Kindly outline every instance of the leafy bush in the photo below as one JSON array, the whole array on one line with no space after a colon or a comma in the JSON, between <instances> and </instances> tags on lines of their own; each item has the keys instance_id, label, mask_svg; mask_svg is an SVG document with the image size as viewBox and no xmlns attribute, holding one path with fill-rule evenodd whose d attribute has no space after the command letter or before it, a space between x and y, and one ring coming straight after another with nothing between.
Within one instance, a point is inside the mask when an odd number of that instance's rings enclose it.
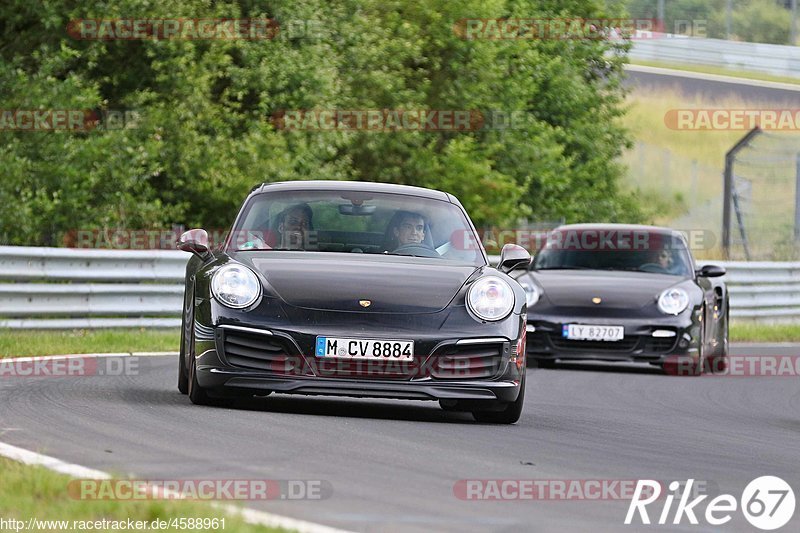
<instances>
[{"instance_id":1,"label":"leafy bush","mask_svg":"<svg viewBox=\"0 0 800 533\"><path fill-rule=\"evenodd\" d=\"M626 46L599 40L465 40L452 27L462 18L612 16L590 0L553 1L491 0L414 2L410 0L272 1L266 9L261 2L227 2L122 0L113 4L98 0L67 4L58 0L9 0L0 7L0 85L3 89L3 109L77 109L132 110L138 115L131 127L83 132L0 132L0 202L7 207L0 216L0 232L11 244L59 244L68 230L112 227L146 229L177 225L223 227L229 224L241 200L253 185L264 181L307 179L346 179L382 181L442 188L457 194L478 224L512 224L520 215L531 219L640 221L643 216L635 197L619 187L623 169L616 160L629 139L617 120L622 114L620 76ZM442 109L517 112L527 117L516 128L467 132L325 132L276 130L269 117L285 109ZM272 40L76 40L65 31L71 19L153 18L276 18L282 31Z\"/></svg>"}]
</instances>

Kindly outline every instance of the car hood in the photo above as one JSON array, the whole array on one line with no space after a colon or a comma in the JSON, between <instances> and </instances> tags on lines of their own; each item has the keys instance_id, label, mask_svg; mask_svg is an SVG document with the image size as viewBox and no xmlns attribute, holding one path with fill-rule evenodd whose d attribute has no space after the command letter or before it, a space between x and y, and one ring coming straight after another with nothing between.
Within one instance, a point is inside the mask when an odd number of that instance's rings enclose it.
<instances>
[{"instance_id":1,"label":"car hood","mask_svg":"<svg viewBox=\"0 0 800 533\"><path fill-rule=\"evenodd\" d=\"M245 254L237 254L236 260L248 265L264 276L266 283L266 295L272 294L292 306L311 309L381 313L431 313L443 310L453 299L468 279L479 267L446 263L438 260L391 256L327 254L317 254L305 252L253 252ZM369 307L364 307L359 301L369 300Z\"/></svg>"},{"instance_id":2,"label":"car hood","mask_svg":"<svg viewBox=\"0 0 800 533\"><path fill-rule=\"evenodd\" d=\"M660 292L685 280L683 277L663 274L623 271L543 270L529 273L543 290L545 296L552 305L560 307L572 307L593 306L592 298L601 298L604 308L640 308L654 303Z\"/></svg>"}]
</instances>

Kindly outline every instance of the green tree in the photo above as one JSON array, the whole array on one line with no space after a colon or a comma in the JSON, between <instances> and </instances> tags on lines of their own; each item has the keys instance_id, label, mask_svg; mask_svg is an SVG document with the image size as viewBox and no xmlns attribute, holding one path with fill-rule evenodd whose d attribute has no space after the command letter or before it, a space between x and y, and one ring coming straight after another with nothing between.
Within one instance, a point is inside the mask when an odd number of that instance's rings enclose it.
<instances>
[{"instance_id":1,"label":"green tree","mask_svg":"<svg viewBox=\"0 0 800 533\"><path fill-rule=\"evenodd\" d=\"M614 16L592 0L552 1L508 0L477 1L343 0L208 2L197 0L122 0L113 4L94 0L73 4L55 0L9 0L0 7L0 109L121 109L138 113L134 127L80 132L0 132L0 201L15 208L0 216L0 231L13 244L58 244L71 228L160 228L171 225L223 227L229 224L243 196L258 182L299 179L348 179L386 181L447 189L457 195L479 225L512 224L520 215L532 219L639 221L643 216L635 197L621 189L618 156L629 140L619 124L623 94L620 81L626 46L603 40L464 40L453 28L462 18L541 17L568 18ZM512 128L489 128L468 132L329 132L276 130L269 117L284 110L337 109L401 109L480 110L486 117L514 113L520 118ZM66 32L70 20L89 18L223 18L275 18L282 29L274 40L79 40Z\"/></svg>"}]
</instances>

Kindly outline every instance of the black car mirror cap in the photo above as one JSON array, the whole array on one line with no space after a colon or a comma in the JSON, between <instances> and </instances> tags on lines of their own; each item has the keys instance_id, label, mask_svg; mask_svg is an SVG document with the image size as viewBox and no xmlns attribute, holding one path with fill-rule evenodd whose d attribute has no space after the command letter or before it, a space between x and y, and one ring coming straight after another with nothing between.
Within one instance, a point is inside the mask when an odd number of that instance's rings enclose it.
<instances>
[{"instance_id":1,"label":"black car mirror cap","mask_svg":"<svg viewBox=\"0 0 800 533\"><path fill-rule=\"evenodd\" d=\"M498 268L502 272L507 273L518 268L527 268L531 262L532 259L530 253L522 247L516 244L508 243L502 247Z\"/></svg>"},{"instance_id":2,"label":"black car mirror cap","mask_svg":"<svg viewBox=\"0 0 800 533\"><path fill-rule=\"evenodd\" d=\"M707 278L724 276L726 273L726 269L720 265L710 264L706 264L696 271L697 277L705 277Z\"/></svg>"},{"instance_id":3,"label":"black car mirror cap","mask_svg":"<svg viewBox=\"0 0 800 533\"><path fill-rule=\"evenodd\" d=\"M208 235L204 229L192 229L183 233L177 241L177 248L180 250L193 253L202 259L206 257L209 252Z\"/></svg>"}]
</instances>

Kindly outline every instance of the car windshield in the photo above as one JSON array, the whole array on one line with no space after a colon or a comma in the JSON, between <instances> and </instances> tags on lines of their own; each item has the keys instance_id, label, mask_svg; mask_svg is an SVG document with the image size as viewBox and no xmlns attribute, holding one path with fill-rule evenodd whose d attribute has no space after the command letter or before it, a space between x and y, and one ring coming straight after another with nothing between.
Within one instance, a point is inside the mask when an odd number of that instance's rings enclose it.
<instances>
[{"instance_id":1,"label":"car windshield","mask_svg":"<svg viewBox=\"0 0 800 533\"><path fill-rule=\"evenodd\" d=\"M288 191L255 195L247 202L227 245L227 250L239 252L257 250L355 253L411 256L454 261L479 266L486 264L478 239L462 209L450 202L407 195L358 191Z\"/></svg>"},{"instance_id":2,"label":"car windshield","mask_svg":"<svg viewBox=\"0 0 800 533\"><path fill-rule=\"evenodd\" d=\"M543 247L536 255L532 268L539 270L610 270L647 272L689 277L692 272L690 256L685 243L681 238L669 233L640 230L557 230L550 233Z\"/></svg>"}]
</instances>

